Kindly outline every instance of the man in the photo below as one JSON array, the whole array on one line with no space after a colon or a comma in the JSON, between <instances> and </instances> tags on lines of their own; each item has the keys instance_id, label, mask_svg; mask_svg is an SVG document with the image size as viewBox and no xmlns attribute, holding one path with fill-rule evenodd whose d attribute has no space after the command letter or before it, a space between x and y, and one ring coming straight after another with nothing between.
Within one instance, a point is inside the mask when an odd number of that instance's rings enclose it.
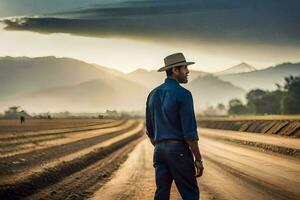
<instances>
[{"instance_id":1,"label":"man","mask_svg":"<svg viewBox=\"0 0 300 200\"><path fill-rule=\"evenodd\" d=\"M25 117L24 116L20 116L20 120L21 124L25 123Z\"/></svg>"},{"instance_id":2,"label":"man","mask_svg":"<svg viewBox=\"0 0 300 200\"><path fill-rule=\"evenodd\" d=\"M183 200L199 200L199 190L196 177L201 177L204 169L198 144L197 124L196 123L191 92L179 85L181 83L188 83L187 77L189 72L188 65L194 64L194 62L186 62L184 55L181 53L175 53L164 58L165 66L159 69L158 72L166 71L167 77L164 83L152 90L148 96L146 104L146 124L147 134L150 139L151 143L155 146L154 150L153 163L155 170L156 185L155 200L166 200L170 199L170 190L173 179Z\"/></svg>"}]
</instances>

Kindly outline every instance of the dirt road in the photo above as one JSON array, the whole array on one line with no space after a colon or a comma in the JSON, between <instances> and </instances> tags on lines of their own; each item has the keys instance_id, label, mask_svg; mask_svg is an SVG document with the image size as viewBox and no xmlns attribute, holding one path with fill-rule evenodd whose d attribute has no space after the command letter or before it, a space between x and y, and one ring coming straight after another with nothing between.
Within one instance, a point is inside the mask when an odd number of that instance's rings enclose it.
<instances>
[{"instance_id":1,"label":"dirt road","mask_svg":"<svg viewBox=\"0 0 300 200\"><path fill-rule=\"evenodd\" d=\"M266 151L266 148L276 147L287 148L291 147L296 150L299 150L299 139L281 138L274 136L270 136L248 133L244 133L228 131L208 129L199 129L200 137L200 147L203 155L205 170L204 175L198 179L201 191L201 199L226 199L230 200L234 199L253 200L293 200L300 199L300 158L278 153L271 152L275 150ZM91 200L109 200L114 199L118 200L129 199L137 200L142 199L146 200L153 199L153 195L155 190L154 173L154 169L152 166L152 158L153 148L147 140L143 140L131 153L128 159L114 175L112 179L95 193ZM181 199L173 183L171 195L172 200Z\"/></svg>"}]
</instances>

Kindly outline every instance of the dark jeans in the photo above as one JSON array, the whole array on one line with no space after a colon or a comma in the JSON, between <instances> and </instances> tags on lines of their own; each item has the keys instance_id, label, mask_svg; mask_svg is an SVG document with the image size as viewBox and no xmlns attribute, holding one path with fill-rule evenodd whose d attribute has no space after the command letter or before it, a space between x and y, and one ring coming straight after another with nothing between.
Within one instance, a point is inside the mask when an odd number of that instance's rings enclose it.
<instances>
[{"instance_id":1,"label":"dark jeans","mask_svg":"<svg viewBox=\"0 0 300 200\"><path fill-rule=\"evenodd\" d=\"M183 144L179 143L177 144L161 143L155 144L153 160L153 165L155 169L156 181L156 190L154 200L170 200L170 191L173 179L183 200L199 200L199 190L195 176L195 170L193 157L192 153L187 144Z\"/></svg>"}]
</instances>

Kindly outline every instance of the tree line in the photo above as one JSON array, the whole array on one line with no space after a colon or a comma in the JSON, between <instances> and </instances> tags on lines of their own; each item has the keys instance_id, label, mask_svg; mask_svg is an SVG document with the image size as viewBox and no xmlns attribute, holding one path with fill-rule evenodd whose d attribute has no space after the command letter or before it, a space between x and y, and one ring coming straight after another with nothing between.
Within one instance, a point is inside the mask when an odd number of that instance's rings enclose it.
<instances>
[{"instance_id":1,"label":"tree line","mask_svg":"<svg viewBox=\"0 0 300 200\"><path fill-rule=\"evenodd\" d=\"M277 84L276 83L277 89L273 91L264 90L260 89L254 89L250 91L246 94L246 98L247 102L244 104L241 100L237 99L233 99L229 101L228 114L253 114L257 115L272 114L300 114L300 75L296 76L289 76L285 78L284 86Z\"/></svg>"}]
</instances>

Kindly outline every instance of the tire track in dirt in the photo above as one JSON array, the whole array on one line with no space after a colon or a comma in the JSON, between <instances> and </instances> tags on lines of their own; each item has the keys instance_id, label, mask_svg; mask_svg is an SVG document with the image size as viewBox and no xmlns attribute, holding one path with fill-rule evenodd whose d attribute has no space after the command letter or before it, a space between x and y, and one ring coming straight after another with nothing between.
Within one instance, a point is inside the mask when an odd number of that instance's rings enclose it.
<instances>
[{"instance_id":1,"label":"tire track in dirt","mask_svg":"<svg viewBox=\"0 0 300 200\"><path fill-rule=\"evenodd\" d=\"M296 138L285 137L276 135L262 135L257 133L253 133L233 131L213 129L200 128L199 131L201 134L201 136L210 139L217 140L229 143L233 143L247 147L256 148L263 151L267 151L287 155L298 158L300 158L300 140Z\"/></svg>"},{"instance_id":2,"label":"tire track in dirt","mask_svg":"<svg viewBox=\"0 0 300 200\"><path fill-rule=\"evenodd\" d=\"M252 199L263 200L293 200L300 199L300 194L299 190L300 186L300 160L296 158L268 152L261 152L258 148L245 147L247 146L206 137L200 138L200 145L204 159L204 164L205 170L201 184L212 193L216 195L216 199L243 199L248 200Z\"/></svg>"},{"instance_id":3,"label":"tire track in dirt","mask_svg":"<svg viewBox=\"0 0 300 200\"><path fill-rule=\"evenodd\" d=\"M250 176L246 173L223 163L210 158L211 156L206 155L202 157L205 159L207 165L214 169L222 172L222 176L227 177L226 180L230 179L231 184L235 183L235 187L239 183L243 185L243 187L247 186L247 192L244 187L240 190L244 190L244 195L242 199L263 199L267 200L268 199L272 200L276 199L287 200L295 200L299 198L289 193L281 188L276 187L276 185L271 184L264 180L253 176ZM228 196L223 196L222 194L218 197L222 199L229 199ZM215 190L210 186L204 185L211 191ZM237 197L236 199L241 199L241 197ZM253 193L250 196L249 193ZM223 182L227 185L228 183Z\"/></svg>"}]
</instances>

